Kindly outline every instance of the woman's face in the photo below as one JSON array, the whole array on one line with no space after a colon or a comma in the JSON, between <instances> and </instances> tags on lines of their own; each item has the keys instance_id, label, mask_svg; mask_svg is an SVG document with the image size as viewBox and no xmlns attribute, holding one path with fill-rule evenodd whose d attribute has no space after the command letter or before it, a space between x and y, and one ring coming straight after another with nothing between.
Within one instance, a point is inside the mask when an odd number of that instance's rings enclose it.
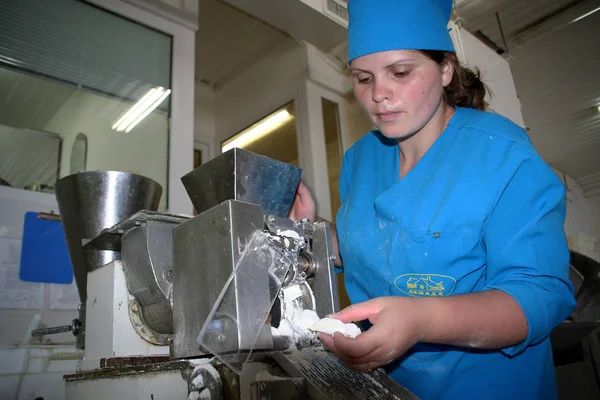
<instances>
[{"instance_id":1,"label":"woman's face","mask_svg":"<svg viewBox=\"0 0 600 400\"><path fill-rule=\"evenodd\" d=\"M441 66L420 52L407 50L396 50L370 54L354 59L350 64L353 75L354 91L356 97L368 113L372 121L385 136L389 138L400 139L407 138L421 130L434 116L442 101L443 88L450 83L452 78L453 68L448 62Z\"/></svg>"}]
</instances>

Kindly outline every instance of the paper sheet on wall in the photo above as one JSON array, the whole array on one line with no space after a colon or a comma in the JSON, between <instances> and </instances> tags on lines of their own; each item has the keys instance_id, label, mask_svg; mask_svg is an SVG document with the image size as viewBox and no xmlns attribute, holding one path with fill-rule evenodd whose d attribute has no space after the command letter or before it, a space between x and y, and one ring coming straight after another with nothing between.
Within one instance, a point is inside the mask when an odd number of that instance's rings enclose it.
<instances>
[{"instance_id":1,"label":"paper sheet on wall","mask_svg":"<svg viewBox=\"0 0 600 400\"><path fill-rule=\"evenodd\" d=\"M48 284L50 291L50 298L49 305L50 309L61 310L77 310L80 303L77 287L75 282L68 284Z\"/></svg>"},{"instance_id":2,"label":"paper sheet on wall","mask_svg":"<svg viewBox=\"0 0 600 400\"><path fill-rule=\"evenodd\" d=\"M0 238L0 308L25 309L41 309L43 305L43 283L36 283L24 282L19 278L19 274L21 250L22 241L20 239L4 238Z\"/></svg>"}]
</instances>

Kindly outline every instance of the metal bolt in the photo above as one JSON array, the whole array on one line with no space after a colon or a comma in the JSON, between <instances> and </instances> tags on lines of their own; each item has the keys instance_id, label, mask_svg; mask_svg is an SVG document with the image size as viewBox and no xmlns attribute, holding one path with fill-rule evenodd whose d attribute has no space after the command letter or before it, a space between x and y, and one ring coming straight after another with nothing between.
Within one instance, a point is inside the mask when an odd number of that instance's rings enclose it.
<instances>
[{"instance_id":1,"label":"metal bolt","mask_svg":"<svg viewBox=\"0 0 600 400\"><path fill-rule=\"evenodd\" d=\"M303 223L308 223L309 221L309 219L307 218L302 218L301 221Z\"/></svg>"},{"instance_id":2,"label":"metal bolt","mask_svg":"<svg viewBox=\"0 0 600 400\"><path fill-rule=\"evenodd\" d=\"M174 272L172 268L167 268L164 272L164 279L168 282L172 283L174 279Z\"/></svg>"},{"instance_id":3,"label":"metal bolt","mask_svg":"<svg viewBox=\"0 0 600 400\"><path fill-rule=\"evenodd\" d=\"M335 255L330 255L329 259L331 260L329 261L335 262L337 260L337 256Z\"/></svg>"},{"instance_id":4,"label":"metal bolt","mask_svg":"<svg viewBox=\"0 0 600 400\"><path fill-rule=\"evenodd\" d=\"M440 233L438 232L434 232L433 236L435 237L433 238L438 238L440 237Z\"/></svg>"},{"instance_id":5,"label":"metal bolt","mask_svg":"<svg viewBox=\"0 0 600 400\"><path fill-rule=\"evenodd\" d=\"M273 223L275 222L275 216L271 215L269 216L268 217L268 222Z\"/></svg>"},{"instance_id":6,"label":"metal bolt","mask_svg":"<svg viewBox=\"0 0 600 400\"><path fill-rule=\"evenodd\" d=\"M138 313L139 311L139 307L137 303L135 302L134 302L131 307L131 308L134 313Z\"/></svg>"}]
</instances>

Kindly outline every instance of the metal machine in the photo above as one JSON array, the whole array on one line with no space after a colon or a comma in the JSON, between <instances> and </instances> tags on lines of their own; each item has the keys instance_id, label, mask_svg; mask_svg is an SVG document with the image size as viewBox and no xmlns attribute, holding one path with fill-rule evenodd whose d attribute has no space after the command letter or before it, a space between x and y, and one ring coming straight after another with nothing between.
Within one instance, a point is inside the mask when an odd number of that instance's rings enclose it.
<instances>
[{"instance_id":1,"label":"metal machine","mask_svg":"<svg viewBox=\"0 0 600 400\"><path fill-rule=\"evenodd\" d=\"M136 175L114 172L88 172L65 178L57 183L57 196L81 299L85 306L80 322L85 332L85 354L76 374L65 376L67 399L125 398L130 399L362 399L414 399L413 395L379 370L369 374L350 371L323 349L317 337L305 327L306 315L322 317L338 309L329 223L291 220L286 218L302 173L299 168L239 149L232 149L184 176L182 181L199 215L192 218L155 212L160 192L153 181Z\"/></svg>"}]
</instances>

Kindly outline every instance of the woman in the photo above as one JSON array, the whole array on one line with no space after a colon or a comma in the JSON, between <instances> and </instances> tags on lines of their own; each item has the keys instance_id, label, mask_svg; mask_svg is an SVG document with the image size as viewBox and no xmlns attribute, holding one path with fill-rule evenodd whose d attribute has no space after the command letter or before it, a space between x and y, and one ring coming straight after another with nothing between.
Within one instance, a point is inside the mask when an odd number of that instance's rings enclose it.
<instances>
[{"instance_id":1,"label":"woman","mask_svg":"<svg viewBox=\"0 0 600 400\"><path fill-rule=\"evenodd\" d=\"M377 127L346 152L339 184L342 205L338 213L334 242L339 245L338 267L345 271L345 284L353 305L334 316L344 322L367 321L370 328L353 340L342 335L322 335L323 344L351 369L366 371L383 365L391 376L421 398L557 398L549 336L552 329L569 315L574 306L573 290L568 277L569 255L564 234L565 200L563 184L535 151L524 130L499 115L481 111L485 91L477 76L458 64L447 28L452 5L451 0L349 0L349 59L354 81L354 93ZM307 188L300 184L290 217L315 219L315 204Z\"/></svg>"}]
</instances>

